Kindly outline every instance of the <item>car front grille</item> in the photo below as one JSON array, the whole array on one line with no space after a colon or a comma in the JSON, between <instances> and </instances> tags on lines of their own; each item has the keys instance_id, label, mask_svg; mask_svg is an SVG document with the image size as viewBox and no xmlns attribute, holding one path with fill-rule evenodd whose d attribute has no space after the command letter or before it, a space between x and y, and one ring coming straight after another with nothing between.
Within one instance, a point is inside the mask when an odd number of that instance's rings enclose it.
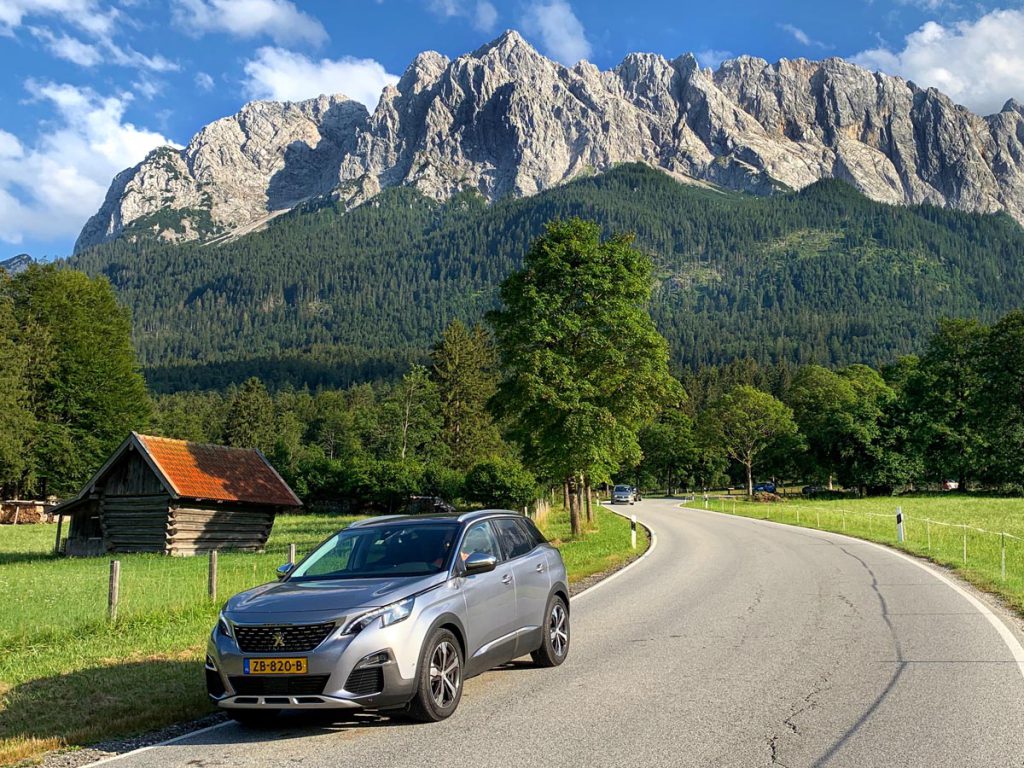
<instances>
[{"instance_id":1,"label":"car front grille","mask_svg":"<svg viewBox=\"0 0 1024 768\"><path fill-rule=\"evenodd\" d=\"M266 653L275 652L300 652L313 650L324 641L335 626L334 621L329 623L302 625L234 626L234 635L242 652Z\"/></svg>"},{"instance_id":2,"label":"car front grille","mask_svg":"<svg viewBox=\"0 0 1024 768\"><path fill-rule=\"evenodd\" d=\"M260 695L318 695L322 693L329 679L329 675L310 675L304 676L296 675L294 676L233 676L229 678L231 686L237 695L243 696Z\"/></svg>"},{"instance_id":3,"label":"car front grille","mask_svg":"<svg viewBox=\"0 0 1024 768\"><path fill-rule=\"evenodd\" d=\"M382 667L369 667L355 670L350 674L344 688L350 693L358 696L374 694L382 691L384 686L384 677Z\"/></svg>"}]
</instances>

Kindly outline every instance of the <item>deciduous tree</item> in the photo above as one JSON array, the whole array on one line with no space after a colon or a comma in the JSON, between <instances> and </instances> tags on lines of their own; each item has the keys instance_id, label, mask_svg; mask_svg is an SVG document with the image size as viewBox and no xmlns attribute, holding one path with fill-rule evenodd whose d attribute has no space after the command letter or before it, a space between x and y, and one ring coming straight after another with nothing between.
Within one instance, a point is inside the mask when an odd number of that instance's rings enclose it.
<instances>
[{"instance_id":1,"label":"deciduous tree","mask_svg":"<svg viewBox=\"0 0 1024 768\"><path fill-rule=\"evenodd\" d=\"M502 308L490 315L504 377L492 402L498 415L508 419L509 431L521 447L527 465L540 475L568 484L572 533L580 531L580 493L592 478L608 478L619 466L639 461L638 431L664 404L681 399L681 388L668 372L668 348L647 312L652 286L652 265L648 256L632 246L632 235L616 235L603 241L598 224L574 219L549 223L544 235L531 244L522 269L507 277L500 289Z\"/></svg>"}]
</instances>

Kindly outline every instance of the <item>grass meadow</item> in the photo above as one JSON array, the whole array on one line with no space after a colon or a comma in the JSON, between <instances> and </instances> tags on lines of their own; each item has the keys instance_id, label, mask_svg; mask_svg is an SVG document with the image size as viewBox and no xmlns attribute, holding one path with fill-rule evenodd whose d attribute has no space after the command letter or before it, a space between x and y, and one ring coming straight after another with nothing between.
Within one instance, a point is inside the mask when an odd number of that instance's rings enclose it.
<instances>
[{"instance_id":1,"label":"grass meadow","mask_svg":"<svg viewBox=\"0 0 1024 768\"><path fill-rule=\"evenodd\" d=\"M889 545L948 567L976 586L1000 596L1018 612L1024 615L1024 499L944 493L935 494L857 499L822 500L790 498L780 503L749 502L737 497L713 497L706 502L710 510L842 533ZM902 544L897 541L896 510L902 509L905 539ZM699 498L689 505L703 507Z\"/></svg>"},{"instance_id":2,"label":"grass meadow","mask_svg":"<svg viewBox=\"0 0 1024 768\"><path fill-rule=\"evenodd\" d=\"M0 765L9 765L61 747L82 745L113 737L126 736L202 715L212 710L205 697L201 664L208 634L224 601L233 593L275 579L275 569L288 559L288 545L294 543L300 557L352 518L313 514L278 516L265 553L220 553L217 601L207 598L208 558L180 558L161 555L121 555L121 591L117 621L107 621L106 612L110 558L52 558L53 525L0 526L0 645L6 651L0 655ZM539 527L563 551L572 582L620 564L635 555L629 547L629 522L598 506L594 526L575 540L569 534L567 514L554 509Z\"/></svg>"}]
</instances>

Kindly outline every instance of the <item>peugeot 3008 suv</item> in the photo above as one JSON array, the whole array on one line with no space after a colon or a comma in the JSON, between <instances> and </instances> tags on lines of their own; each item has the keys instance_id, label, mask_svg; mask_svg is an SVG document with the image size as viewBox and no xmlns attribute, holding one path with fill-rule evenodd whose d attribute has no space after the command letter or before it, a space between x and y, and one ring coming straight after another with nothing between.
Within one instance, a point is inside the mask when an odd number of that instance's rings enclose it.
<instances>
[{"instance_id":1,"label":"peugeot 3008 suv","mask_svg":"<svg viewBox=\"0 0 1024 768\"><path fill-rule=\"evenodd\" d=\"M458 706L466 678L528 653L539 666L559 666L567 657L570 640L567 574L559 551L549 544L527 517L510 511L488 510L450 516L389 516L356 522L327 539L298 564L279 568L279 581L240 593L228 600L209 639L205 670L209 697L238 721L258 724L285 710L333 708L395 710L422 721L438 721L450 716Z\"/></svg>"}]
</instances>

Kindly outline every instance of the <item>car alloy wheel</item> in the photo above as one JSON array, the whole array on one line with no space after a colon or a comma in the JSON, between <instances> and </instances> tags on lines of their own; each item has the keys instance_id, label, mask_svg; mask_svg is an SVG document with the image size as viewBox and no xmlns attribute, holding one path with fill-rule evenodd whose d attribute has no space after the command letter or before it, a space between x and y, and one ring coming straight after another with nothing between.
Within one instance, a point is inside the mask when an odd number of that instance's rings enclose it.
<instances>
[{"instance_id":1,"label":"car alloy wheel","mask_svg":"<svg viewBox=\"0 0 1024 768\"><path fill-rule=\"evenodd\" d=\"M430 659L430 687L431 695L438 708L443 709L449 708L457 698L461 684L461 664L458 650L446 639L436 646Z\"/></svg>"},{"instance_id":2,"label":"car alloy wheel","mask_svg":"<svg viewBox=\"0 0 1024 768\"><path fill-rule=\"evenodd\" d=\"M549 619L549 624L548 628L551 645L556 656L560 657L564 656L568 646L569 638L567 630L567 616L565 608L560 601L555 601L553 605Z\"/></svg>"}]
</instances>

